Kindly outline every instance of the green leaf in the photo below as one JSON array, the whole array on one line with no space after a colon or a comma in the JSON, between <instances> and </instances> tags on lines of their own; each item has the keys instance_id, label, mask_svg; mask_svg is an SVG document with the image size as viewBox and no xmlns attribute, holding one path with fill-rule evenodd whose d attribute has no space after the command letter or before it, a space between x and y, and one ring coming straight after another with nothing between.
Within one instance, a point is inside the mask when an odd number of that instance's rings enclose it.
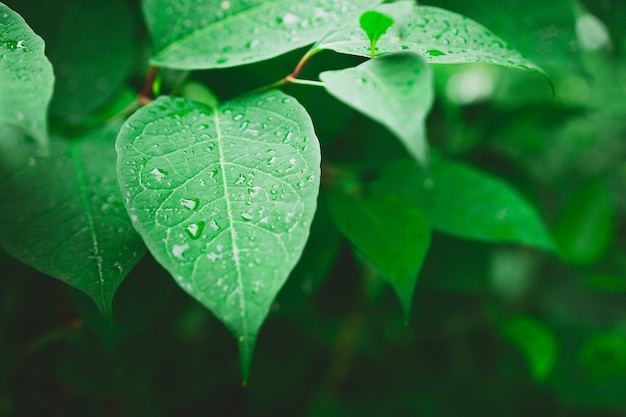
<instances>
[{"instance_id":1,"label":"green leaf","mask_svg":"<svg viewBox=\"0 0 626 417\"><path fill-rule=\"evenodd\" d=\"M337 191L330 194L329 209L338 228L348 239L376 268L393 287L400 301L407 321L409 315L418 275L430 244L430 228L424 215L413 205L392 196L357 197L344 192Z\"/></svg>"},{"instance_id":2,"label":"green leaf","mask_svg":"<svg viewBox=\"0 0 626 417\"><path fill-rule=\"evenodd\" d=\"M553 249L553 245L544 225L534 209L512 188L503 181L464 165L449 161L440 160L432 162L427 176L419 166L406 162L400 162L387 166L372 188L383 194L392 194L411 202L422 210L434 228L452 235L473 239L496 242L513 242L526 244L545 249Z\"/></svg>"},{"instance_id":3,"label":"green leaf","mask_svg":"<svg viewBox=\"0 0 626 417\"><path fill-rule=\"evenodd\" d=\"M59 0L52 2L43 2L39 0L9 0L8 4L14 4L14 8L23 15L36 32L46 40L46 52L55 70L56 80L50 111L52 115L63 117L73 123L79 122L97 108L102 106L117 93L129 74L135 62L136 50L135 32L130 11L123 0L113 0L104 2L97 0Z\"/></svg>"},{"instance_id":4,"label":"green leaf","mask_svg":"<svg viewBox=\"0 0 626 417\"><path fill-rule=\"evenodd\" d=\"M0 131L5 135L10 126L17 126L34 138L42 145L47 145L47 112L53 89L54 77L51 64L44 54L44 41L32 31L21 16L0 2Z\"/></svg>"},{"instance_id":5,"label":"green leaf","mask_svg":"<svg viewBox=\"0 0 626 417\"><path fill-rule=\"evenodd\" d=\"M549 2L541 0L477 0L470 2L466 0L427 0L426 2L460 13L483 24L513 47L523 55L550 73L566 70L573 70L581 74L582 66L577 45L577 39L575 31L574 4L571 0L553 0Z\"/></svg>"},{"instance_id":6,"label":"green leaf","mask_svg":"<svg viewBox=\"0 0 626 417\"><path fill-rule=\"evenodd\" d=\"M291 0L252 0L230 1L202 0L194 2L190 0L148 0L143 3L144 14L155 46L155 55L151 62L157 66L182 69L200 69L232 67L268 59L315 42L323 37L326 32L347 20L358 17L362 12L378 4L380 0L339 0L331 2L320 0L311 0L304 2L295 2Z\"/></svg>"},{"instance_id":7,"label":"green leaf","mask_svg":"<svg viewBox=\"0 0 626 417\"><path fill-rule=\"evenodd\" d=\"M362 14L359 20L360 27L365 31L370 41L370 53L372 59L375 55L375 47L377 42L387 31L393 24L394 20L388 16L373 9Z\"/></svg>"},{"instance_id":8,"label":"green leaf","mask_svg":"<svg viewBox=\"0 0 626 417\"><path fill-rule=\"evenodd\" d=\"M393 30L381 36L376 45L376 54L380 56L392 52L407 50L417 53L429 63L451 64L456 63L487 63L527 70L543 72L538 66L523 57L506 43L483 26L472 20L456 13L435 7L414 5L406 14L406 4L400 2L378 6L375 10L387 15L394 16L404 13L402 20L404 24L396 20ZM357 25L349 25L332 32L315 45L315 49L329 49L341 53L367 57L371 55L369 39Z\"/></svg>"},{"instance_id":9,"label":"green leaf","mask_svg":"<svg viewBox=\"0 0 626 417\"><path fill-rule=\"evenodd\" d=\"M431 70L418 55L410 52L392 54L368 61L356 67L335 71L321 72L320 77L329 93L343 102L384 125L398 137L412 156L425 165L428 155L424 121L433 103L433 83Z\"/></svg>"},{"instance_id":10,"label":"green leaf","mask_svg":"<svg viewBox=\"0 0 626 417\"><path fill-rule=\"evenodd\" d=\"M112 146L120 124L89 133L78 139L69 139L57 136L51 137L50 150L48 157L24 158L14 171L1 173L0 179L0 246L17 259L84 292L91 297L106 319L110 321L112 300L117 287L141 257L145 250L140 238L134 231L125 210L115 173L116 156Z\"/></svg>"},{"instance_id":11,"label":"green leaf","mask_svg":"<svg viewBox=\"0 0 626 417\"><path fill-rule=\"evenodd\" d=\"M571 263L585 264L592 263L602 258L611 244L616 214L612 196L605 183L598 181L593 181L579 188L569 201L565 205L556 220L552 231L552 235L563 258Z\"/></svg>"},{"instance_id":12,"label":"green leaf","mask_svg":"<svg viewBox=\"0 0 626 417\"><path fill-rule=\"evenodd\" d=\"M262 94L244 97L213 108L183 98L161 97L137 112L127 121L118 137L118 172L123 193L128 196L127 208L136 228L154 256L172 275L183 289L211 310L239 340L243 379L247 380L255 340L274 298L298 260L306 242L315 209L320 177L320 149L307 113L294 99L276 90Z\"/></svg>"},{"instance_id":13,"label":"green leaf","mask_svg":"<svg viewBox=\"0 0 626 417\"><path fill-rule=\"evenodd\" d=\"M553 368L558 356L558 343L556 337L550 329L540 322L529 317L523 316L519 316L508 320L502 324L501 331L503 335L523 353L534 378L539 381L545 380L549 375Z\"/></svg>"}]
</instances>

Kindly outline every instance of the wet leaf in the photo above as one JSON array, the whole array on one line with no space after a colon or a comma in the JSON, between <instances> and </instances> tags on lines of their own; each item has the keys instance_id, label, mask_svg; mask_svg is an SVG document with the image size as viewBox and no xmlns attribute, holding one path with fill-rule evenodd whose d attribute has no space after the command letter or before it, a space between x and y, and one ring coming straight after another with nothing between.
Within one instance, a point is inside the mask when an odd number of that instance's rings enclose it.
<instances>
[{"instance_id":1,"label":"wet leaf","mask_svg":"<svg viewBox=\"0 0 626 417\"><path fill-rule=\"evenodd\" d=\"M434 95L431 70L417 54L410 52L392 54L368 61L356 67L335 71L321 72L320 77L329 93L343 102L384 125L398 137L412 156L425 165L428 155L424 121L432 105Z\"/></svg>"},{"instance_id":2,"label":"wet leaf","mask_svg":"<svg viewBox=\"0 0 626 417\"><path fill-rule=\"evenodd\" d=\"M110 323L112 300L117 287L143 255L145 248L127 216L115 174L116 155L112 145L120 124L87 134L79 139L69 139L52 135L49 156L23 159L15 170L1 173L0 182L0 246L17 259L86 293L95 303L104 316Z\"/></svg>"},{"instance_id":3,"label":"wet leaf","mask_svg":"<svg viewBox=\"0 0 626 417\"><path fill-rule=\"evenodd\" d=\"M0 130L3 140L8 138L4 137L11 126L18 126L44 146L47 142L47 112L53 89L54 77L51 64L44 54L44 41L34 33L21 16L0 2Z\"/></svg>"},{"instance_id":4,"label":"wet leaf","mask_svg":"<svg viewBox=\"0 0 626 417\"><path fill-rule=\"evenodd\" d=\"M406 2L379 5L375 10L381 13L394 17L400 15L402 20L396 20L396 24L377 41L375 51L377 56L399 51L408 50L417 53L429 63L451 64L456 63L487 63L527 70L543 72L537 65L526 59L486 28L473 20L453 12L435 7L414 5L407 13ZM371 54L368 36L354 23L331 33L314 46L318 49L330 49L340 53L369 57Z\"/></svg>"},{"instance_id":5,"label":"wet leaf","mask_svg":"<svg viewBox=\"0 0 626 417\"><path fill-rule=\"evenodd\" d=\"M243 379L247 380L252 353L258 332L276 295L300 257L307 239L316 204L319 182L320 149L308 114L294 99L274 89L261 95L248 96L213 108L183 98L161 97L137 112L127 121L118 137L118 172L123 193L128 196L127 208L136 228L154 256L172 275L183 289L213 312L229 329L239 341Z\"/></svg>"},{"instance_id":6,"label":"wet leaf","mask_svg":"<svg viewBox=\"0 0 626 417\"><path fill-rule=\"evenodd\" d=\"M320 0L297 2L290 0L261 0L227 1L204 0L193 2L189 0L146 0L143 5L144 14L155 45L155 54L151 62L158 66L182 69L200 69L232 67L268 59L315 42L323 37L325 33L347 19L356 18L364 11L378 4L379 0L339 0L331 2Z\"/></svg>"}]
</instances>

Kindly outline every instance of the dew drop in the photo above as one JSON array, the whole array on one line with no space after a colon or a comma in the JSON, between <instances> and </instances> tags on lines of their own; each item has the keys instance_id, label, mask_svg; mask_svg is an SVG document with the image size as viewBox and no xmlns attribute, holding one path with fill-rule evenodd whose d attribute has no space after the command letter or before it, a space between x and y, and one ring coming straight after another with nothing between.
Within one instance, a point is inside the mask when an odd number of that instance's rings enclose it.
<instances>
[{"instance_id":1,"label":"dew drop","mask_svg":"<svg viewBox=\"0 0 626 417\"><path fill-rule=\"evenodd\" d=\"M184 207L190 210L195 210L198 206L200 201L196 198L186 199L188 198L184 198L180 200L180 204Z\"/></svg>"},{"instance_id":2,"label":"dew drop","mask_svg":"<svg viewBox=\"0 0 626 417\"><path fill-rule=\"evenodd\" d=\"M172 255L176 258L181 260L185 259L183 258L183 254L188 248L189 250L189 245L187 244L183 244L185 245L174 245L172 249Z\"/></svg>"},{"instance_id":3,"label":"dew drop","mask_svg":"<svg viewBox=\"0 0 626 417\"><path fill-rule=\"evenodd\" d=\"M194 240L199 238L204 228L205 224L203 221L201 221L197 223L192 223L186 226L185 229L186 233Z\"/></svg>"},{"instance_id":4,"label":"dew drop","mask_svg":"<svg viewBox=\"0 0 626 417\"><path fill-rule=\"evenodd\" d=\"M233 116L233 120L236 121L238 121L242 119L244 115L242 113L238 113Z\"/></svg>"},{"instance_id":5,"label":"dew drop","mask_svg":"<svg viewBox=\"0 0 626 417\"><path fill-rule=\"evenodd\" d=\"M159 182L167 175L167 172L163 170L156 168L149 172L154 175L156 181Z\"/></svg>"},{"instance_id":6,"label":"dew drop","mask_svg":"<svg viewBox=\"0 0 626 417\"><path fill-rule=\"evenodd\" d=\"M245 212L241 214L241 216L244 220L249 221L253 219L253 215Z\"/></svg>"},{"instance_id":7,"label":"dew drop","mask_svg":"<svg viewBox=\"0 0 626 417\"><path fill-rule=\"evenodd\" d=\"M245 178L244 176L240 174L237 180L236 179L235 185L240 185L245 182Z\"/></svg>"}]
</instances>

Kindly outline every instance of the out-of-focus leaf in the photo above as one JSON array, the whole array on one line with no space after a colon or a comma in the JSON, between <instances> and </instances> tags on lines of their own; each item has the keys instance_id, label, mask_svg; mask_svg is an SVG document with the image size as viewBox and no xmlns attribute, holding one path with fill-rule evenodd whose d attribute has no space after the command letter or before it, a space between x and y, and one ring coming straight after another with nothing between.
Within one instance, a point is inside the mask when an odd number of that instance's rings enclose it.
<instances>
[{"instance_id":1,"label":"out-of-focus leaf","mask_svg":"<svg viewBox=\"0 0 626 417\"><path fill-rule=\"evenodd\" d=\"M545 249L553 249L553 244L540 218L532 207L512 188L501 180L464 165L450 161L433 161L427 175L418 165L407 162L394 163L385 168L374 186L379 193L396 195L413 203L423 211L434 228L460 237L497 242L517 242Z\"/></svg>"},{"instance_id":2,"label":"out-of-focus leaf","mask_svg":"<svg viewBox=\"0 0 626 417\"><path fill-rule=\"evenodd\" d=\"M341 191L337 190L329 195L329 209L338 228L348 239L380 272L393 288L399 298L406 318L408 318L419 271L430 245L430 228L426 219L419 209L404 200L388 196L381 197L373 196L360 198Z\"/></svg>"},{"instance_id":3,"label":"out-of-focus leaf","mask_svg":"<svg viewBox=\"0 0 626 417\"><path fill-rule=\"evenodd\" d=\"M117 287L142 256L145 249L138 234L133 229L125 210L115 173L116 156L114 149L114 141L120 125L116 124L91 132L78 139L52 136L49 156L23 159L17 169L0 175L0 245L15 258L82 291L91 297L106 319L110 322L112 300Z\"/></svg>"},{"instance_id":4,"label":"out-of-focus leaf","mask_svg":"<svg viewBox=\"0 0 626 417\"><path fill-rule=\"evenodd\" d=\"M552 229L553 237L561 254L566 261L579 264L585 264L592 263L602 258L611 243L615 216L615 208L611 194L606 184L600 181L593 181L579 188L569 201L565 204Z\"/></svg>"},{"instance_id":5,"label":"out-of-focus leaf","mask_svg":"<svg viewBox=\"0 0 626 417\"><path fill-rule=\"evenodd\" d=\"M501 329L503 336L519 349L525 357L531 372L535 379L540 381L546 379L549 375L554 365L558 355L558 343L556 337L550 329L540 322L529 317L523 316L518 316L503 323Z\"/></svg>"}]
</instances>

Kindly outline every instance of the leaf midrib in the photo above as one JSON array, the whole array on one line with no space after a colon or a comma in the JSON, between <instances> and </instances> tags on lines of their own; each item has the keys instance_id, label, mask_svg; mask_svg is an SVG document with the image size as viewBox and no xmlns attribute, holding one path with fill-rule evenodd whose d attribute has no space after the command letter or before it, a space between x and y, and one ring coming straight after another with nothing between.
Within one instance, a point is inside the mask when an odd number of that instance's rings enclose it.
<instances>
[{"instance_id":1,"label":"leaf midrib","mask_svg":"<svg viewBox=\"0 0 626 417\"><path fill-rule=\"evenodd\" d=\"M223 186L230 231L232 246L233 260L236 266L237 278L237 282L239 289L239 300L242 331L244 337L248 337L248 328L246 320L246 308L245 303L243 282L241 270L241 266L239 256L239 249L236 243L237 234L234 228L235 224L229 196L229 190L226 178L226 164L224 156L222 131L221 132L218 108L212 107L215 127L217 135L216 139L219 152L219 163L222 174Z\"/></svg>"},{"instance_id":2,"label":"leaf midrib","mask_svg":"<svg viewBox=\"0 0 626 417\"><path fill-rule=\"evenodd\" d=\"M74 170L76 175L76 180L79 191L80 200L85 214L94 252L93 258L96 261L98 273L100 292L100 296L102 304L102 311L106 318L109 314L108 308L104 293L104 288L103 261L101 256L94 218L87 194L87 186L83 169L84 169L80 152L80 146L78 141L72 141L70 145L71 152Z\"/></svg>"}]
</instances>

